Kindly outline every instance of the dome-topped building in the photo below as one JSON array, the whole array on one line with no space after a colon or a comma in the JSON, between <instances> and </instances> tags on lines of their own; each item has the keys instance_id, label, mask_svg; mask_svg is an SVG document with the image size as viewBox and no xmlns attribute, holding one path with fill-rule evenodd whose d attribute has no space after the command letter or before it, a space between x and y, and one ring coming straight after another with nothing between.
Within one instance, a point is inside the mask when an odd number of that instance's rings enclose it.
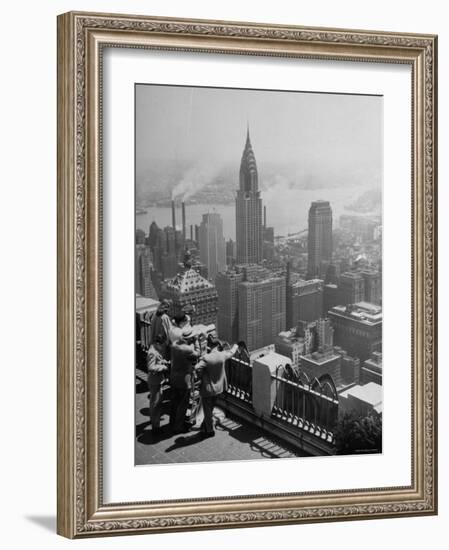
<instances>
[{"instance_id":1,"label":"dome-topped building","mask_svg":"<svg viewBox=\"0 0 449 550\"><path fill-rule=\"evenodd\" d=\"M184 270L172 278L167 280L163 283L162 294L162 298L169 299L172 303L172 309L171 314L176 315L188 308L193 307L192 322L196 324L216 324L217 320L218 302L218 296L215 286L209 281L203 277L193 268L190 254L187 250L184 259Z\"/></svg>"}]
</instances>

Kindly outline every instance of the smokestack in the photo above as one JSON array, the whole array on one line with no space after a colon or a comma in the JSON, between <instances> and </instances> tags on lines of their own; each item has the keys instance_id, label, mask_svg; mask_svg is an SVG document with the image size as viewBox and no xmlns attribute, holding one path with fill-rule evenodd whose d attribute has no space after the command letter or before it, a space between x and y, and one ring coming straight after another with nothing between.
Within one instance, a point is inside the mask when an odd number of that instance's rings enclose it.
<instances>
[{"instance_id":1,"label":"smokestack","mask_svg":"<svg viewBox=\"0 0 449 550\"><path fill-rule=\"evenodd\" d=\"M175 231L176 229L176 223L175 206L175 202L173 199L171 204L172 210L172 226Z\"/></svg>"},{"instance_id":2,"label":"smokestack","mask_svg":"<svg viewBox=\"0 0 449 550\"><path fill-rule=\"evenodd\" d=\"M190 240L193 241L193 225L190 225Z\"/></svg>"},{"instance_id":3,"label":"smokestack","mask_svg":"<svg viewBox=\"0 0 449 550\"><path fill-rule=\"evenodd\" d=\"M264 224L264 228L265 230L267 226L266 215L266 206L264 206L264 221L263 226Z\"/></svg>"},{"instance_id":4,"label":"smokestack","mask_svg":"<svg viewBox=\"0 0 449 550\"><path fill-rule=\"evenodd\" d=\"M186 218L185 207L185 203L186 202L182 201L182 232L183 238L185 241L186 237Z\"/></svg>"}]
</instances>

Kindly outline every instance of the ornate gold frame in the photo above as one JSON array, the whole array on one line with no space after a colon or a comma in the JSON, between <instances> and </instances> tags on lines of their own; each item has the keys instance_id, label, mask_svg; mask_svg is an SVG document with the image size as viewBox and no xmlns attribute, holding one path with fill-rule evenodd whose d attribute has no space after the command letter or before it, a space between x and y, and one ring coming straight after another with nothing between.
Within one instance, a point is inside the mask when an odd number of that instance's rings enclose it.
<instances>
[{"instance_id":1,"label":"ornate gold frame","mask_svg":"<svg viewBox=\"0 0 449 550\"><path fill-rule=\"evenodd\" d=\"M111 534L127 534L213 528L221 528L437 514L437 395L436 391L437 311L436 154L437 36L210 21L71 12L58 17L58 533L71 538ZM413 127L412 276L413 280L412 315L413 320L412 455L412 486L366 490L234 497L148 503L103 504L102 499L101 384L102 355L101 350L101 221L101 52L105 45L117 47L149 48L258 55L307 57L334 60L372 61L409 64L412 69Z\"/></svg>"}]
</instances>

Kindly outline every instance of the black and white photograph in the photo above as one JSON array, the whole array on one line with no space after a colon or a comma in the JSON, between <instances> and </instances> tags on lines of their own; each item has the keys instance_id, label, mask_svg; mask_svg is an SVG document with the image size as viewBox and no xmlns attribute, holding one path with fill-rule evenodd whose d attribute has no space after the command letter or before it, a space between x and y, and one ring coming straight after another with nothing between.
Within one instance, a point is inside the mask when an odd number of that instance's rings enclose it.
<instances>
[{"instance_id":1,"label":"black and white photograph","mask_svg":"<svg viewBox=\"0 0 449 550\"><path fill-rule=\"evenodd\" d=\"M382 371L382 259L383 97L379 95L180 86L143 83L135 85L135 465L143 465L382 453L383 376Z\"/></svg>"}]
</instances>

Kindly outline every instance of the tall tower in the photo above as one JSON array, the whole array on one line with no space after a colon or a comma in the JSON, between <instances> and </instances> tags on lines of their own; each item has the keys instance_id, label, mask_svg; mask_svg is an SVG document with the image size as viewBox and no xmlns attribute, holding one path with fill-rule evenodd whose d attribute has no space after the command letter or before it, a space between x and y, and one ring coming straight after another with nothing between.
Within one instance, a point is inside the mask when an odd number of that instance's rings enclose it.
<instances>
[{"instance_id":1,"label":"tall tower","mask_svg":"<svg viewBox=\"0 0 449 550\"><path fill-rule=\"evenodd\" d=\"M211 281L215 281L215 278L218 272L226 270L226 245L223 233L223 222L221 216L217 213L203 214L203 218L199 230L199 240L200 260L207 266L208 272L208 276Z\"/></svg>"},{"instance_id":2,"label":"tall tower","mask_svg":"<svg viewBox=\"0 0 449 550\"><path fill-rule=\"evenodd\" d=\"M262 202L258 188L258 175L255 157L252 147L248 128L246 142L241 161L240 169L239 186L236 199L236 237L237 259L237 264L260 263L263 258L263 229Z\"/></svg>"},{"instance_id":3,"label":"tall tower","mask_svg":"<svg viewBox=\"0 0 449 550\"><path fill-rule=\"evenodd\" d=\"M332 211L329 201L317 200L312 203L309 210L308 227L308 261L307 276L309 279L319 277L321 269L322 263L326 262L330 263L332 259Z\"/></svg>"}]
</instances>

